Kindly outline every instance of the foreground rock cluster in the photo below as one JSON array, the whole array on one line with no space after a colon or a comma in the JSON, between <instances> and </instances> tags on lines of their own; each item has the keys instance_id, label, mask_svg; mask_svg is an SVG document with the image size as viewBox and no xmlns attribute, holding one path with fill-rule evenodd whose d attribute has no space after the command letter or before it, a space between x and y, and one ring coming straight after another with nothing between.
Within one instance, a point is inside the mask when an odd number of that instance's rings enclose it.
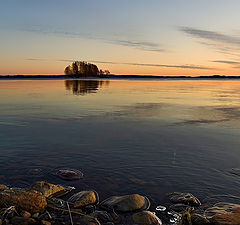
<instances>
[{"instance_id":1,"label":"foreground rock cluster","mask_svg":"<svg viewBox=\"0 0 240 225\"><path fill-rule=\"evenodd\" d=\"M60 225L118 225L122 224L131 225L159 225L163 224L188 225L240 225L240 205L228 203L218 203L208 207L201 205L200 201L190 193L173 193L169 194L169 199L171 203L168 207L163 206L159 206L154 209L150 208L151 204L147 197L135 194L120 196L114 196L100 202L99 197L97 192L92 190L85 190L73 194L69 193L75 188L51 184L44 181L40 181L25 189L12 189L0 184L0 225L28 225L32 224L39 225L49 225L53 224Z\"/></svg>"}]
</instances>

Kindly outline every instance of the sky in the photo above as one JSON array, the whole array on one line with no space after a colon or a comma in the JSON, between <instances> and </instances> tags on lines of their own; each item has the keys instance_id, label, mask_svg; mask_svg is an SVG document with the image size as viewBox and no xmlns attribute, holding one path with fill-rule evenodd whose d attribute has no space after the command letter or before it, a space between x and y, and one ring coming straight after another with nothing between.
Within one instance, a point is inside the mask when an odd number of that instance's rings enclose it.
<instances>
[{"instance_id":1,"label":"sky","mask_svg":"<svg viewBox=\"0 0 240 225\"><path fill-rule=\"evenodd\" d=\"M73 61L86 61L94 63L100 68L109 70L114 74L167 75L189 75L193 76L218 74L223 75L240 75L240 15L239 11L240 1L232 0L125 0L118 1L112 0L0 0L0 74L63 74L64 68Z\"/></svg>"}]
</instances>

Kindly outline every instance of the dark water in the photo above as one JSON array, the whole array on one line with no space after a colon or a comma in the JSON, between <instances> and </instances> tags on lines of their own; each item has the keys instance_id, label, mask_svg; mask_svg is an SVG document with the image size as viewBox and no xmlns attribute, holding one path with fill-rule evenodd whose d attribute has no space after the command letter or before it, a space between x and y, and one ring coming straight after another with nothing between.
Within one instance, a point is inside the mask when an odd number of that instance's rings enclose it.
<instances>
[{"instance_id":1,"label":"dark water","mask_svg":"<svg viewBox=\"0 0 240 225\"><path fill-rule=\"evenodd\" d=\"M140 193L146 195L157 204L165 202L165 193L173 191L183 191L191 192L201 199L217 195L231 197L240 196L240 81L122 81L112 80L108 81L88 80L46 80L44 81L0 81L0 183L18 187L24 187L37 180L46 180L50 182L74 186L78 189L94 189L99 192L101 199L118 194ZM77 181L63 181L52 174L54 170L61 167L81 170L84 174L84 179Z\"/></svg>"}]
</instances>

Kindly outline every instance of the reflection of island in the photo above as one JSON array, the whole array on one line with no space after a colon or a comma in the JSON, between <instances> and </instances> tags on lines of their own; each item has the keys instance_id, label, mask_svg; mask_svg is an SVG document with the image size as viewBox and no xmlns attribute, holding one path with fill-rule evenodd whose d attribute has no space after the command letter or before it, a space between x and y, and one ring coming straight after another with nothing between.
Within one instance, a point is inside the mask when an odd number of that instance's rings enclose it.
<instances>
[{"instance_id":1,"label":"reflection of island","mask_svg":"<svg viewBox=\"0 0 240 225\"><path fill-rule=\"evenodd\" d=\"M65 86L67 90L71 90L74 95L84 95L90 93L96 93L100 87L101 88L103 86L107 86L109 85L109 81L97 80L65 80Z\"/></svg>"}]
</instances>

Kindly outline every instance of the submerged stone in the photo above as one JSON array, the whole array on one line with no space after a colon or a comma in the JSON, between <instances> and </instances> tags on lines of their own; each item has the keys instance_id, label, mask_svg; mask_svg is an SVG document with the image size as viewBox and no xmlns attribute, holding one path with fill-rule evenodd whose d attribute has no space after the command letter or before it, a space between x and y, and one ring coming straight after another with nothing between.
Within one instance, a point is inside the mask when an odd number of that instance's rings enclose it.
<instances>
[{"instance_id":1,"label":"submerged stone","mask_svg":"<svg viewBox=\"0 0 240 225\"><path fill-rule=\"evenodd\" d=\"M189 210L187 209L191 206L183 204L179 203L180 204L175 204L170 206L169 209L170 210L177 212L183 212L187 210Z\"/></svg>"},{"instance_id":2,"label":"submerged stone","mask_svg":"<svg viewBox=\"0 0 240 225\"><path fill-rule=\"evenodd\" d=\"M118 196L114 196L107 199L103 201L99 206L107 210L108 208L109 210L113 209L120 212L130 212L138 210L147 210L150 206L150 202L147 197L144 197L138 194L131 194L133 195Z\"/></svg>"},{"instance_id":3,"label":"submerged stone","mask_svg":"<svg viewBox=\"0 0 240 225\"><path fill-rule=\"evenodd\" d=\"M171 202L176 203L181 203L192 206L200 206L201 204L201 202L194 196L190 193L183 193L175 192L170 194L169 193L170 200Z\"/></svg>"},{"instance_id":4,"label":"submerged stone","mask_svg":"<svg viewBox=\"0 0 240 225\"><path fill-rule=\"evenodd\" d=\"M215 225L239 225L240 223L240 205L238 204L236 204L228 203L221 202L214 205L214 206L205 210L204 214L211 223Z\"/></svg>"},{"instance_id":5,"label":"submerged stone","mask_svg":"<svg viewBox=\"0 0 240 225\"><path fill-rule=\"evenodd\" d=\"M99 202L99 198L97 192L93 191L82 191L75 194L68 199L68 202L70 202L74 204L74 208L78 208L83 207L89 205L97 204Z\"/></svg>"},{"instance_id":6,"label":"submerged stone","mask_svg":"<svg viewBox=\"0 0 240 225\"><path fill-rule=\"evenodd\" d=\"M62 169L58 169L55 171L55 175L64 180L72 181L74 180L78 180L82 178L83 178L83 173L81 171L73 169L64 168Z\"/></svg>"},{"instance_id":7,"label":"submerged stone","mask_svg":"<svg viewBox=\"0 0 240 225\"><path fill-rule=\"evenodd\" d=\"M39 192L43 194L46 197L48 197L52 195L61 191L64 191L65 188L59 185L57 185L45 182L46 181L39 181L41 182L37 182L34 184L28 189L33 190L34 190Z\"/></svg>"},{"instance_id":8,"label":"submerged stone","mask_svg":"<svg viewBox=\"0 0 240 225\"><path fill-rule=\"evenodd\" d=\"M16 190L6 190L1 192L0 193L0 208L7 208L11 206L15 206L17 210L23 210L27 211L31 213L35 213L44 211L47 205L46 198L38 192L36 191Z\"/></svg>"},{"instance_id":9,"label":"submerged stone","mask_svg":"<svg viewBox=\"0 0 240 225\"><path fill-rule=\"evenodd\" d=\"M134 222L140 225L162 225L162 222L161 221L156 215L149 211L142 211L144 212L134 213L132 217Z\"/></svg>"},{"instance_id":10,"label":"submerged stone","mask_svg":"<svg viewBox=\"0 0 240 225\"><path fill-rule=\"evenodd\" d=\"M209 220L205 217L201 215L197 214L193 214L191 217L191 219L192 225L208 225L210 224Z\"/></svg>"}]
</instances>

